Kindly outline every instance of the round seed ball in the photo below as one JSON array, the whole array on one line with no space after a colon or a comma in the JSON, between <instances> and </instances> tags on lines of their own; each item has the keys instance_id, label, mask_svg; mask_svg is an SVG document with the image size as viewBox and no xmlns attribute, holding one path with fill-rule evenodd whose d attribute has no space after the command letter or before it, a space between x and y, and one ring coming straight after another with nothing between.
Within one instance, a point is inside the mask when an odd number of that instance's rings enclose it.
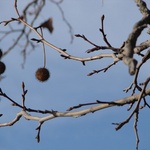
<instances>
[{"instance_id":1,"label":"round seed ball","mask_svg":"<svg viewBox=\"0 0 150 150\"><path fill-rule=\"evenodd\" d=\"M3 54L2 50L0 48L0 60Z\"/></svg>"},{"instance_id":2,"label":"round seed ball","mask_svg":"<svg viewBox=\"0 0 150 150\"><path fill-rule=\"evenodd\" d=\"M49 70L43 67L44 68L41 68L37 69L36 73L35 74L36 78L40 81L43 82L49 79L50 75L50 74Z\"/></svg>"},{"instance_id":3,"label":"round seed ball","mask_svg":"<svg viewBox=\"0 0 150 150\"><path fill-rule=\"evenodd\" d=\"M4 73L5 69L6 69L6 67L4 63L0 61L0 74Z\"/></svg>"}]
</instances>

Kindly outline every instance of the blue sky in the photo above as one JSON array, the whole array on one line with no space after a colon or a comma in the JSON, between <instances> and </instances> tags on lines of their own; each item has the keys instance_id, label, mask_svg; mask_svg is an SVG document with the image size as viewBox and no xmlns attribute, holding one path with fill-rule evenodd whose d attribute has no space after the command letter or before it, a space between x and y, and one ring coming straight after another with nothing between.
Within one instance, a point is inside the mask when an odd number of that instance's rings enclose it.
<instances>
[{"instance_id":1,"label":"blue sky","mask_svg":"<svg viewBox=\"0 0 150 150\"><path fill-rule=\"evenodd\" d=\"M86 75L94 69L100 69L112 62L112 59L104 59L91 62L87 62L85 67L79 62L71 60L64 60L57 52L46 46L47 62L47 67L51 73L51 77L47 83L39 83L35 78L35 72L39 67L43 66L43 53L41 45L33 51L28 50L30 53L27 58L24 69L20 68L23 60L20 54L20 47L16 48L1 60L5 62L7 69L5 73L6 78L0 82L0 86L11 98L21 103L21 84L24 80L28 93L26 96L26 106L37 109L51 109L59 111L64 111L71 106L77 105L80 103L94 102L95 100L110 101L116 100L130 95L130 93L123 93L123 89L129 86L133 79L128 73L128 68L121 62L109 70L105 73L100 73L89 77ZM103 110L78 118L58 118L45 122L41 131L41 142L37 144L35 137L37 133L36 129L38 122L32 121L28 121L23 118L13 126L0 128L0 150L30 150L34 149L39 150L45 150L49 149L56 150L92 150L97 150L101 149L106 150L131 150L135 149L135 137L133 129L133 119L119 131L115 131L115 127L112 123L120 122L127 118L130 113L125 110L129 107L116 107ZM135 22L141 18L141 14L133 1L127 0L104 0L103 5L101 0L90 1L86 0L82 1L78 0L66 0L61 5L67 19L72 26L75 34L83 34L92 41L99 45L104 45L102 37L99 31L100 25L100 17L105 13L105 30L110 43L115 47L120 47L127 37ZM82 39L78 38L74 38L73 44L70 44L70 36L68 32L68 28L62 20L60 12L55 5L48 3L35 25L38 25L52 15L54 23L54 31L51 36L45 29L44 34L47 40L59 47L67 49L68 53L75 56L88 57L95 54L86 54L85 51L92 47ZM140 142L139 150L150 150L149 142L150 136L147 131L150 125L147 118L150 109L146 108L140 112L139 128ZM9 121L14 118L16 113L21 110L11 106L10 102L1 97L0 112L4 114L0 119L0 123ZM2 1L0 6L1 12L6 15L0 15L0 21L16 16L13 6L13 1ZM144 67L139 80L143 82L148 75L149 71ZM0 47L6 49L13 38L13 35L9 40L1 42ZM149 35L143 34L138 43L147 39ZM24 2L20 1L20 6L24 7ZM36 38L35 33L31 36ZM5 29L1 25L0 29Z\"/></svg>"}]
</instances>

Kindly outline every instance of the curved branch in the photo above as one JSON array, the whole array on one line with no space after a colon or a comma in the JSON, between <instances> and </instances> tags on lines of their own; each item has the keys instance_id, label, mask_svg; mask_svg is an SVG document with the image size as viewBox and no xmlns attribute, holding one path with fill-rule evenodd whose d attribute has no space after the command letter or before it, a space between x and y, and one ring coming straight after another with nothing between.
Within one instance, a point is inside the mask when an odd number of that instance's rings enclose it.
<instances>
[{"instance_id":1,"label":"curved branch","mask_svg":"<svg viewBox=\"0 0 150 150\"><path fill-rule=\"evenodd\" d=\"M139 7L142 14L143 14L143 18L136 23L133 28L131 33L129 35L125 43L125 46L123 48L123 59L124 63L128 65L129 69L129 71L130 75L134 75L136 71L137 62L133 57L134 53L134 49L136 46L136 42L138 38L143 30L144 29L146 28L149 23L150 25L150 12L147 7L145 2L144 2L141 0L135 0L135 1Z\"/></svg>"},{"instance_id":2,"label":"curved branch","mask_svg":"<svg viewBox=\"0 0 150 150\"><path fill-rule=\"evenodd\" d=\"M71 111L67 112L69 111L64 112L60 112L56 111L52 113L49 115L42 117L33 116L27 113L28 109L23 110L16 115L18 116L22 116L28 120L35 120L41 122L47 121L58 117L80 117L89 113L93 113L100 110L111 107L116 106L122 106L127 104L134 103L136 101L137 101L142 98L145 97L150 94L150 88L146 89L148 90L145 90L144 94L139 93L139 94L132 96L131 96L117 100L113 101L112 103L110 102L103 103L96 106L85 109L79 111L69 112ZM5 126L6 126L6 123L2 123L1 125L0 123L0 127ZM18 121L16 118L16 122ZM30 109L28 110L33 110L31 109Z\"/></svg>"}]
</instances>

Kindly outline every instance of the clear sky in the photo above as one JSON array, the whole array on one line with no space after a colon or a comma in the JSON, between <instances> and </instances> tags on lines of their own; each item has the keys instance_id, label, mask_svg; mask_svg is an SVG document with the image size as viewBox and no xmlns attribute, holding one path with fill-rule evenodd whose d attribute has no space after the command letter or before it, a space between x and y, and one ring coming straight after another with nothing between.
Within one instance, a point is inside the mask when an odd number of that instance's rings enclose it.
<instances>
[{"instance_id":1,"label":"clear sky","mask_svg":"<svg viewBox=\"0 0 150 150\"><path fill-rule=\"evenodd\" d=\"M24 58L20 53L20 46L17 47L5 57L1 60L6 64L7 69L5 73L6 78L0 82L0 86L6 94L16 101L21 103L21 95L22 93L21 84L24 80L28 92L26 96L26 106L36 109L44 109L63 111L70 107L81 103L94 102L95 100L110 101L116 100L131 95L122 91L129 86L133 79L128 73L128 68L121 62L109 70L105 73L100 73L89 77L86 75L95 69L100 69L110 64L113 60L110 58L98 60L91 62L87 62L85 67L82 63L71 60L64 60L59 53L46 46L47 62L47 67L51 73L51 77L47 82L43 83L38 82L35 78L35 72L38 68L43 66L43 55L42 46L40 45L33 51L29 49L24 69L20 68ZM23 118L13 126L0 128L0 150L82 150L131 150L135 149L135 137L133 128L134 118L119 131L115 131L115 127L112 123L122 122L131 113L127 111L127 106L123 107L116 107L103 110L78 118L58 118L45 122L42 127L41 134L41 140L38 144L35 138L37 133L36 128L39 122L33 121L28 121ZM109 42L115 47L120 47L127 38L135 22L141 18L141 15L133 0L104 0L104 3L100 0L88 1L90 0L64 0L61 6L63 8L65 16L73 28L74 34L83 34L97 45L104 45L103 39L99 29L101 24L100 19L103 14L105 14L105 29ZM70 44L70 37L67 26L62 20L61 14L56 6L47 1L47 5L34 26L39 24L50 17L53 17L54 25L54 31L51 35L46 29L44 32L46 39L59 47L67 49L67 52L74 56L87 57L101 53L86 54L85 50L92 48L90 44L79 38L74 38L73 44ZM149 141L150 137L149 130L150 123L147 118L149 114L149 109L145 108L139 115L139 119L138 126L140 138L140 143L139 150L150 150L150 145ZM20 109L11 106L11 104L7 99L1 98L0 105L0 113L5 114L0 119L0 123L11 121ZM0 21L9 19L16 16L13 6L13 1L0 1ZM13 35L8 40L0 43L0 47L4 50L6 50L14 37ZM145 67L139 78L141 82L148 76L149 72ZM149 37L144 33L137 43L140 43ZM24 7L24 2L20 0L20 9ZM36 34L32 34L32 38L36 38ZM1 26L0 30L6 29ZM150 8L149 0L147 2Z\"/></svg>"}]
</instances>

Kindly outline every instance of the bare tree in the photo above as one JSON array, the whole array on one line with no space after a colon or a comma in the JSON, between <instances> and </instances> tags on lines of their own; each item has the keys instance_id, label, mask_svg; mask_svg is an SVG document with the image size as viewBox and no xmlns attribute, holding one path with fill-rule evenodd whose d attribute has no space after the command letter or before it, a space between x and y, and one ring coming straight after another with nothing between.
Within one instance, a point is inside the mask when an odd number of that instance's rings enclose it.
<instances>
[{"instance_id":1,"label":"bare tree","mask_svg":"<svg viewBox=\"0 0 150 150\"><path fill-rule=\"evenodd\" d=\"M38 26L34 26L34 24L45 5L46 1L44 0L41 1L35 0L27 4L22 12L19 12L18 4L18 0L14 0L14 8L16 12L17 16L9 20L1 21L0 23L5 26L9 26L9 30L0 32L2 36L1 41L11 34L18 31L18 36L10 47L4 52L0 54L0 58L3 58L19 44L21 38L25 38L26 43L25 44L22 51L24 58L24 65L26 58L26 51L29 47L36 48L37 43L42 44L43 48L44 58L44 67L37 70L36 75L37 79L43 82L44 81L48 80L50 75L49 71L46 67L46 62L45 45L46 45L59 53L61 57L60 58L68 59L78 61L85 65L87 61L95 61L93 60L108 58L108 57L112 58L112 63L105 67L99 70L94 70L87 76L91 76L98 73L107 71L114 66L120 61L123 61L126 66L128 67L129 75L133 77L133 80L129 87L123 90L126 92L132 91L130 96L121 98L117 100L113 100L110 102L97 100L93 102L81 104L74 106L69 107L65 112L61 112L56 110L40 110L26 107L25 100L27 92L24 82L22 82L22 104L20 104L7 95L0 87L0 96L5 98L12 102L12 105L20 108L21 110L12 121L0 124L0 127L9 126L13 125L20 120L21 116L28 120L35 120L39 122L39 126L36 128L37 132L36 140L40 143L40 135L41 127L43 123L52 119L60 117L80 117L84 115L105 109L111 107L118 106L122 106L129 105L128 111L130 111L130 115L126 119L119 123L114 123L116 126L116 130L120 129L125 125L134 117L134 127L136 138L136 149L138 150L139 141L138 128L138 123L140 110L146 107L150 108L149 104L148 104L146 99L150 94L150 89L148 86L150 79L148 76L142 83L139 82L140 74L141 69L145 63L149 60L150 56L150 50L148 49L150 45L150 40L143 41L139 46L136 43L141 34L144 29L147 29L147 33L149 34L150 30L148 26L150 23L150 11L147 7L146 3L142 0L135 0L135 3L138 7L142 15L142 18L134 24L134 25L126 40L122 42L122 45L116 48L111 44L107 38L104 27L105 15L101 16L101 26L99 30L102 36L105 43L105 46L98 45L91 41L84 35L76 34L75 36L82 39L92 45L93 48L86 51L87 53L91 53L102 50L107 53L104 53L90 57L82 57L74 56L68 53L66 49L59 48L59 47L51 43L44 37L43 32L43 28L47 28L51 34L53 31L53 20L51 17L44 21ZM68 27L72 42L73 38L73 34L72 27L66 18L60 4L64 1L62 0L59 1L52 0L48 3L55 3L62 15L64 21ZM0 73L2 74L5 70L5 64L1 62L0 67ZM15 21L21 29L16 29L12 26ZM29 39L31 32L34 32L37 36ZM44 116L35 116L31 113L37 113L44 114ZM85 109L84 106L89 107ZM77 109L82 108L81 111ZM31 15L32 18L28 19Z\"/></svg>"}]
</instances>

